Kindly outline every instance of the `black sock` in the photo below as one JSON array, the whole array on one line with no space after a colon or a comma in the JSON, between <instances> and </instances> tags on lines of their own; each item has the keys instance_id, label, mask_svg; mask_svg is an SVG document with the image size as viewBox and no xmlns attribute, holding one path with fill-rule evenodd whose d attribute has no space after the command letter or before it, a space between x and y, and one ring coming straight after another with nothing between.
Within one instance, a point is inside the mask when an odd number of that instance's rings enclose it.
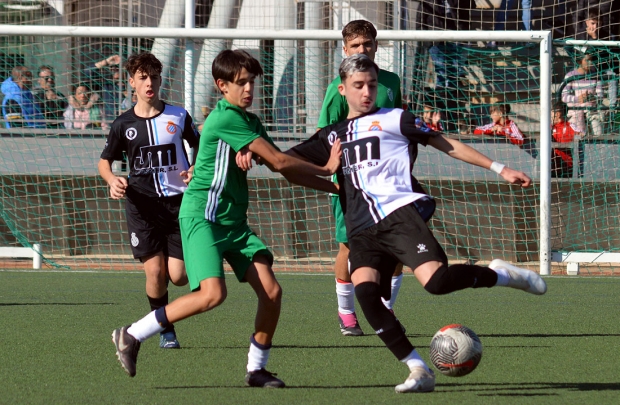
<instances>
[{"instance_id":1,"label":"black sock","mask_svg":"<svg viewBox=\"0 0 620 405\"><path fill-rule=\"evenodd\" d=\"M444 265L436 271L424 287L429 292L437 295L446 294L467 288L471 288L492 287L496 285L497 281L497 273L487 267L463 264L457 264L449 266Z\"/></svg>"},{"instance_id":2,"label":"black sock","mask_svg":"<svg viewBox=\"0 0 620 405\"><path fill-rule=\"evenodd\" d=\"M147 295L148 300L150 305L151 311L154 311L167 305L169 300L168 296L168 292L166 292L162 297L158 298L153 298ZM170 324L160 333L164 334L162 333L174 332L174 324Z\"/></svg>"},{"instance_id":3,"label":"black sock","mask_svg":"<svg viewBox=\"0 0 620 405\"><path fill-rule=\"evenodd\" d=\"M414 347L410 342L403 331L400 324L396 319L393 313L387 309L381 300L381 288L378 284L371 282L364 282L355 287L356 296L364 314L368 322L389 350L395 355L398 360L404 359L413 351Z\"/></svg>"}]
</instances>

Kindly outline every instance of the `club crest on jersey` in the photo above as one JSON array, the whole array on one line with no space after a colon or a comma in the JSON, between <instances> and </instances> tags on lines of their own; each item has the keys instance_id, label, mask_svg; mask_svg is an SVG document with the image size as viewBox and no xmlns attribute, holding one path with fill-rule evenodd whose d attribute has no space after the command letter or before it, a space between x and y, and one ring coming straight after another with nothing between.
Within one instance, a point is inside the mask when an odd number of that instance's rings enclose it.
<instances>
[{"instance_id":1,"label":"club crest on jersey","mask_svg":"<svg viewBox=\"0 0 620 405\"><path fill-rule=\"evenodd\" d=\"M380 125L380 121L373 121L368 130L371 131L381 131L382 129L382 127Z\"/></svg>"},{"instance_id":2,"label":"club crest on jersey","mask_svg":"<svg viewBox=\"0 0 620 405\"><path fill-rule=\"evenodd\" d=\"M132 128L128 128L125 133L126 138L131 141L131 140L135 139L137 135L137 131L135 128L131 127Z\"/></svg>"},{"instance_id":3,"label":"club crest on jersey","mask_svg":"<svg viewBox=\"0 0 620 405\"><path fill-rule=\"evenodd\" d=\"M337 132L335 131L331 131L333 132L330 132L327 138L330 145L333 145L337 138Z\"/></svg>"},{"instance_id":4,"label":"club crest on jersey","mask_svg":"<svg viewBox=\"0 0 620 405\"><path fill-rule=\"evenodd\" d=\"M175 134L177 130L177 125L171 121L169 121L166 126L166 128L167 132L171 134Z\"/></svg>"},{"instance_id":5,"label":"club crest on jersey","mask_svg":"<svg viewBox=\"0 0 620 405\"><path fill-rule=\"evenodd\" d=\"M387 95L389 99L389 100L393 102L394 100L394 94L391 88L388 88L387 91Z\"/></svg>"},{"instance_id":6,"label":"club crest on jersey","mask_svg":"<svg viewBox=\"0 0 620 405\"><path fill-rule=\"evenodd\" d=\"M137 247L139 243L139 239L138 238L134 232L132 232L131 235L131 243L133 247Z\"/></svg>"},{"instance_id":7,"label":"club crest on jersey","mask_svg":"<svg viewBox=\"0 0 620 405\"><path fill-rule=\"evenodd\" d=\"M425 244L419 244L417 245L418 251L417 253L421 253L428 252L427 248Z\"/></svg>"}]
</instances>

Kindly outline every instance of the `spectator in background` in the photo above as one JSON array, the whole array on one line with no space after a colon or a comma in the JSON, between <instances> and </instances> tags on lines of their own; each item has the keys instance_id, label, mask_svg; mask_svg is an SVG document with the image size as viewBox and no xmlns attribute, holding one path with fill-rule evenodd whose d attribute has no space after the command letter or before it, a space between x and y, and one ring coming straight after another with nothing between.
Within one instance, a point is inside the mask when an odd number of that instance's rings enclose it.
<instances>
[{"instance_id":1,"label":"spectator in background","mask_svg":"<svg viewBox=\"0 0 620 405\"><path fill-rule=\"evenodd\" d=\"M102 116L100 107L96 103L92 103L90 87L85 84L81 84L76 87L74 98L76 105L70 103L64 114L65 122L65 128L70 129L85 129L100 128L107 129L107 124L102 121Z\"/></svg>"},{"instance_id":2,"label":"spectator in background","mask_svg":"<svg viewBox=\"0 0 620 405\"><path fill-rule=\"evenodd\" d=\"M40 88L34 94L35 102L40 112L43 114L47 128L64 128L63 115L68 106L68 102L64 95L55 89L55 76L53 70L50 66L44 65L39 67L38 72L38 80Z\"/></svg>"},{"instance_id":3,"label":"spectator in background","mask_svg":"<svg viewBox=\"0 0 620 405\"><path fill-rule=\"evenodd\" d=\"M552 107L551 115L552 127L552 138L554 142L567 143L572 142L577 135L583 135L579 130L570 123L565 120L566 114L566 104L557 101ZM573 147L552 148L551 165L551 176L557 178L568 178L572 177L573 169ZM583 162L583 144L579 143L580 164Z\"/></svg>"},{"instance_id":4,"label":"spectator in background","mask_svg":"<svg viewBox=\"0 0 620 405\"><path fill-rule=\"evenodd\" d=\"M109 124L114 121L121 111L121 105L124 98L123 93L125 86L121 79L119 68L121 59L119 55L113 55L95 63L95 64L83 70L83 73L86 77L94 86L94 90L100 92L100 95L93 93L92 97L99 97L102 101L102 113L103 121Z\"/></svg>"},{"instance_id":5,"label":"spectator in background","mask_svg":"<svg viewBox=\"0 0 620 405\"><path fill-rule=\"evenodd\" d=\"M416 127L426 132L433 131L440 132L445 131L441 122L442 116L441 112L429 105L424 105L422 118L416 118L415 123Z\"/></svg>"},{"instance_id":6,"label":"spectator in background","mask_svg":"<svg viewBox=\"0 0 620 405\"><path fill-rule=\"evenodd\" d=\"M490 115L492 122L486 125L480 126L475 128L474 133L476 135L487 135L505 137L509 139L511 143L520 146L524 144L524 136L514 121L510 120L507 116L509 110L507 105L490 106Z\"/></svg>"},{"instance_id":7,"label":"spectator in background","mask_svg":"<svg viewBox=\"0 0 620 405\"><path fill-rule=\"evenodd\" d=\"M131 93L129 97L126 88L123 92L124 98L121 104L121 110L124 112L128 110L134 106L137 102L137 97L136 93L132 88Z\"/></svg>"},{"instance_id":8,"label":"spectator in background","mask_svg":"<svg viewBox=\"0 0 620 405\"><path fill-rule=\"evenodd\" d=\"M601 81L598 79L596 69L593 62L593 55L587 52L585 53L578 52L577 56L578 68L567 73L564 79L565 86L562 91L561 96L562 102L566 103L568 107L568 114L569 122L573 124L578 131L584 134L588 134L588 123L589 121L594 136L598 136L602 135L602 117L603 113L594 109L603 98L603 89Z\"/></svg>"},{"instance_id":9,"label":"spectator in background","mask_svg":"<svg viewBox=\"0 0 620 405\"><path fill-rule=\"evenodd\" d=\"M609 39L609 33L607 32L607 28L602 28L600 24L599 13L599 9L590 9L586 11L585 21L578 24L577 32L575 36L576 40L604 40Z\"/></svg>"},{"instance_id":10,"label":"spectator in background","mask_svg":"<svg viewBox=\"0 0 620 405\"><path fill-rule=\"evenodd\" d=\"M23 66L16 66L12 71L11 77L5 80L0 87L0 91L5 95L2 101L2 111L6 128L27 127L34 128L45 128L44 118L34 101L34 97L30 89L32 85L32 72Z\"/></svg>"}]
</instances>

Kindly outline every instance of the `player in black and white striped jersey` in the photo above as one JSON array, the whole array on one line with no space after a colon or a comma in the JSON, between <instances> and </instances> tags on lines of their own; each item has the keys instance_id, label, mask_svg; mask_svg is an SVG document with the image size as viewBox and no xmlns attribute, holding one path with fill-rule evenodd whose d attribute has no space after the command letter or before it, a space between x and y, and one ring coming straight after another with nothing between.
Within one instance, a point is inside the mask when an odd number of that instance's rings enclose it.
<instances>
[{"instance_id":1,"label":"player in black and white striped jersey","mask_svg":"<svg viewBox=\"0 0 620 405\"><path fill-rule=\"evenodd\" d=\"M414 274L427 291L433 294L445 294L462 289L501 286L516 288L538 295L546 293L546 282L534 272L516 267L498 259L491 262L488 267L465 264L449 265L446 255L413 203L425 195L416 193L412 187L411 170L418 154L417 145L429 145L465 162L495 171L509 183L526 187L531 184L531 179L523 172L514 170L490 159L472 148L456 140L443 137L439 132L423 131L416 127L413 114L398 108L389 109L375 107L378 66L365 55L355 55L345 59L340 66L341 84L338 91L348 100L349 112L347 120L323 128L308 140L292 149L292 153L318 165L325 164L330 155L331 145L339 138L342 146L342 168L337 174L340 187L340 199L344 213L350 247L349 263L356 296L369 323L393 354L410 368L410 375L404 383L396 386L396 392L426 392L434 390L435 376L409 341L393 314L383 304L380 298L388 292L395 264L399 261L413 269Z\"/></svg>"}]
</instances>

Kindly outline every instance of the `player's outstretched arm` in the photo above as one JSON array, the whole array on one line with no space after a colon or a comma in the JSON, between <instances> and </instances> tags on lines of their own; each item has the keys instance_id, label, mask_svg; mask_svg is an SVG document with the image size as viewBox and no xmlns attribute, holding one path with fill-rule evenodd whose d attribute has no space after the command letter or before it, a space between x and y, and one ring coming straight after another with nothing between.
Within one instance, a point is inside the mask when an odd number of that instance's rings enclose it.
<instances>
[{"instance_id":1,"label":"player's outstretched arm","mask_svg":"<svg viewBox=\"0 0 620 405\"><path fill-rule=\"evenodd\" d=\"M454 158L483 168L492 170L501 175L507 181L512 184L517 184L527 188L531 183L531 179L523 172L515 170L493 161L485 155L455 139L447 138L440 135L428 139L428 144Z\"/></svg>"},{"instance_id":2,"label":"player's outstretched arm","mask_svg":"<svg viewBox=\"0 0 620 405\"><path fill-rule=\"evenodd\" d=\"M333 146L330 158L326 165L321 167L286 154L279 151L276 148L263 138L257 138L248 145L250 151L262 159L260 160L271 170L275 172L280 172L284 175L291 173L296 174L302 174L314 176L328 176L336 172L340 165L340 157L341 153L340 144L338 140Z\"/></svg>"},{"instance_id":3,"label":"player's outstretched arm","mask_svg":"<svg viewBox=\"0 0 620 405\"><path fill-rule=\"evenodd\" d=\"M109 185L110 189L110 194L111 198L116 199L120 199L125 196L125 191L127 187L127 180L123 177L119 177L115 175L112 171L111 165L111 161L104 159L100 159L98 165L98 169L101 176L104 180Z\"/></svg>"}]
</instances>

